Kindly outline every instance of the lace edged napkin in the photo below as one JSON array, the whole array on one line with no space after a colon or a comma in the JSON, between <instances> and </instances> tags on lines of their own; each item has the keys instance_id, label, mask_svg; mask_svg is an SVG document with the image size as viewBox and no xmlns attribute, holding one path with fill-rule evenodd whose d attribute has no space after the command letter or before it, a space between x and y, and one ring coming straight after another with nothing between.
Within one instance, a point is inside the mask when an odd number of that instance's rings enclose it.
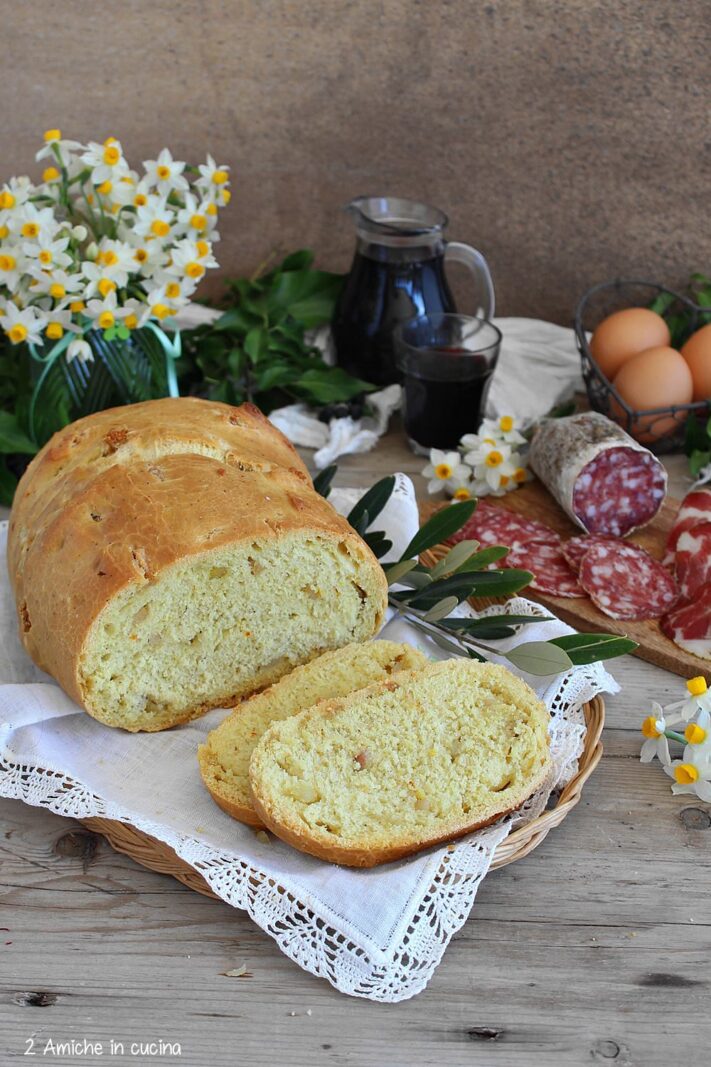
<instances>
[{"instance_id":1,"label":"lace edged napkin","mask_svg":"<svg viewBox=\"0 0 711 1067\"><path fill-rule=\"evenodd\" d=\"M360 871L330 865L300 853L269 835L268 844L217 808L202 785L195 756L197 746L227 713L219 708L197 721L163 733L132 735L103 726L81 711L56 685L30 662L17 637L14 605L4 565L7 523L0 528L0 727L0 793L78 820L94 816L126 822L170 845L180 858L197 869L220 898L249 914L294 962L348 994L392 1003L412 996L425 988L452 936L467 919L496 847L516 825L541 813L551 792L574 773L585 730L582 705L600 691L617 692L618 686L600 664L577 668L563 676L541 680L526 676L550 709L553 768L549 782L519 813L455 843L383 867ZM395 491L378 522L393 541L392 556L399 556L417 527L417 509L410 480L399 474ZM426 638L400 618L389 621L380 636L416 644L434 658L447 657ZM526 640L542 640L572 631L558 620L526 626ZM346 513L361 491L333 490L332 502ZM507 608L519 614L543 615L539 606L518 597ZM505 651L518 637L497 643Z\"/></svg>"}]
</instances>

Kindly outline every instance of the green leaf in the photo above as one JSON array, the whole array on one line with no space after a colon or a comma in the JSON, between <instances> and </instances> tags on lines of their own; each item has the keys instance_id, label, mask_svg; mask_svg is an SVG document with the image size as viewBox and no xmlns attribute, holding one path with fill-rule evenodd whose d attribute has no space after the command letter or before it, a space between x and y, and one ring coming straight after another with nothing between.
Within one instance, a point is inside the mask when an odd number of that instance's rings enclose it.
<instances>
[{"instance_id":1,"label":"green leaf","mask_svg":"<svg viewBox=\"0 0 711 1067\"><path fill-rule=\"evenodd\" d=\"M370 518L367 511L362 510L359 515L357 521L353 521L349 520L351 525L359 535L363 536L368 528L370 522ZM380 533L380 537L384 537L385 533Z\"/></svg>"},{"instance_id":2,"label":"green leaf","mask_svg":"<svg viewBox=\"0 0 711 1067\"><path fill-rule=\"evenodd\" d=\"M348 514L347 519L351 525L356 526L363 513L367 511L370 525L374 522L390 498L396 482L393 474L382 479L373 485L354 506Z\"/></svg>"},{"instance_id":3,"label":"green leaf","mask_svg":"<svg viewBox=\"0 0 711 1067\"><path fill-rule=\"evenodd\" d=\"M401 559L411 558L444 541L464 525L474 512L477 504L476 500L468 500L450 505L436 512L417 532L403 553Z\"/></svg>"},{"instance_id":4,"label":"green leaf","mask_svg":"<svg viewBox=\"0 0 711 1067\"><path fill-rule=\"evenodd\" d=\"M446 595L457 595L460 601L471 597L482 596L491 597L511 595L530 583L532 576L531 572L515 569L481 572L468 572L453 575L447 578L434 582L426 588L413 593L399 594L413 606L428 607Z\"/></svg>"},{"instance_id":5,"label":"green leaf","mask_svg":"<svg viewBox=\"0 0 711 1067\"><path fill-rule=\"evenodd\" d=\"M267 297L267 306L269 313L287 312L292 318L308 329L327 324L332 316L336 299L343 285L343 276L322 271L307 269L287 271L278 275Z\"/></svg>"},{"instance_id":6,"label":"green leaf","mask_svg":"<svg viewBox=\"0 0 711 1067\"><path fill-rule=\"evenodd\" d=\"M410 560L402 560L386 567L384 570L389 586L395 584L402 578L408 574L413 568L417 566L417 560L412 559Z\"/></svg>"},{"instance_id":7,"label":"green leaf","mask_svg":"<svg viewBox=\"0 0 711 1067\"><path fill-rule=\"evenodd\" d=\"M261 318L253 314L240 307L235 307L227 310L212 325L212 330L219 332L235 332L241 334L246 334Z\"/></svg>"},{"instance_id":8,"label":"green leaf","mask_svg":"<svg viewBox=\"0 0 711 1067\"><path fill-rule=\"evenodd\" d=\"M381 532L377 531L363 534L363 539L369 547L377 559L381 559L392 547L392 542Z\"/></svg>"},{"instance_id":9,"label":"green leaf","mask_svg":"<svg viewBox=\"0 0 711 1067\"><path fill-rule=\"evenodd\" d=\"M456 596L451 596L444 598L427 611L424 616L425 620L431 622L437 622L445 618L453 610L457 607L459 602Z\"/></svg>"},{"instance_id":10,"label":"green leaf","mask_svg":"<svg viewBox=\"0 0 711 1067\"><path fill-rule=\"evenodd\" d=\"M0 456L0 505L10 507L12 503L18 480L14 474L7 468L4 456Z\"/></svg>"},{"instance_id":11,"label":"green leaf","mask_svg":"<svg viewBox=\"0 0 711 1067\"><path fill-rule=\"evenodd\" d=\"M314 254L312 250L308 249L303 249L287 255L278 268L278 272L284 272L298 270L306 270L312 266L314 259Z\"/></svg>"},{"instance_id":12,"label":"green leaf","mask_svg":"<svg viewBox=\"0 0 711 1067\"><path fill-rule=\"evenodd\" d=\"M305 397L312 400L318 404L329 404L349 400L365 391L372 391L377 387L353 377L340 367L333 367L323 364L322 366L305 371L296 381L294 385L308 396Z\"/></svg>"},{"instance_id":13,"label":"green leaf","mask_svg":"<svg viewBox=\"0 0 711 1067\"><path fill-rule=\"evenodd\" d=\"M463 564L458 568L457 573L475 570L483 570L488 567L491 563L496 562L506 556L510 550L507 546L490 546L474 554Z\"/></svg>"},{"instance_id":14,"label":"green leaf","mask_svg":"<svg viewBox=\"0 0 711 1067\"><path fill-rule=\"evenodd\" d=\"M546 676L559 674L570 669L572 661L565 650L550 642L536 641L520 644L503 656L524 672L537 676Z\"/></svg>"},{"instance_id":15,"label":"green leaf","mask_svg":"<svg viewBox=\"0 0 711 1067\"><path fill-rule=\"evenodd\" d=\"M707 451L694 450L689 457L689 470L692 477L697 478L702 468L706 466L711 460L711 452Z\"/></svg>"},{"instance_id":16,"label":"green leaf","mask_svg":"<svg viewBox=\"0 0 711 1067\"><path fill-rule=\"evenodd\" d=\"M268 350L268 343L269 337L267 329L261 326L257 326L249 330L244 341L244 348L250 358L254 364L258 364L266 354Z\"/></svg>"},{"instance_id":17,"label":"green leaf","mask_svg":"<svg viewBox=\"0 0 711 1067\"><path fill-rule=\"evenodd\" d=\"M332 481L337 471L337 465L333 464L320 471L313 480L313 487L319 494L325 498L329 496Z\"/></svg>"},{"instance_id":18,"label":"green leaf","mask_svg":"<svg viewBox=\"0 0 711 1067\"><path fill-rule=\"evenodd\" d=\"M17 415L8 411L0 411L0 453L17 453L29 455L33 455L38 451L38 447L21 428L18 423Z\"/></svg>"},{"instance_id":19,"label":"green leaf","mask_svg":"<svg viewBox=\"0 0 711 1067\"><path fill-rule=\"evenodd\" d=\"M492 639L511 636L515 633L515 628L524 625L544 621L548 621L549 617L514 615L503 614L499 615L486 616L478 619L456 619L446 620L443 624L449 629L475 636Z\"/></svg>"},{"instance_id":20,"label":"green leaf","mask_svg":"<svg viewBox=\"0 0 711 1067\"><path fill-rule=\"evenodd\" d=\"M460 568L464 571L465 565L476 552L479 546L479 542L475 540L464 540L454 546L429 570L433 580L451 574Z\"/></svg>"},{"instance_id":21,"label":"green leaf","mask_svg":"<svg viewBox=\"0 0 711 1067\"><path fill-rule=\"evenodd\" d=\"M638 647L637 643L627 638L617 635L602 633L590 633L580 634L576 633L555 638L548 642L566 651L574 665L585 665L621 656L632 652Z\"/></svg>"}]
</instances>

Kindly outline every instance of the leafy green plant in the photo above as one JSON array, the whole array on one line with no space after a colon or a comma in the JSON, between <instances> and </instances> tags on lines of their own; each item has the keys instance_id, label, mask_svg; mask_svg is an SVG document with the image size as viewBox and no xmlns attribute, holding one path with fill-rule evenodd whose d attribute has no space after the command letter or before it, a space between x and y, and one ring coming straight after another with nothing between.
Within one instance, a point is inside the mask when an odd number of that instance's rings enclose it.
<instances>
[{"instance_id":1,"label":"leafy green plant","mask_svg":"<svg viewBox=\"0 0 711 1067\"><path fill-rule=\"evenodd\" d=\"M546 619L509 613L473 619L449 617L454 608L471 597L509 596L525 588L534 576L528 571L511 568L487 570L490 564L504 558L509 550L506 546L491 546L482 550L476 540L461 541L454 546L432 567L419 562L420 554L441 543L462 527L475 511L477 500L470 500L445 506L419 528L398 561L383 567L389 586L388 603L445 651L483 661L487 659L486 653L499 655L529 674L544 676L564 672L574 666L606 660L632 652L638 646L634 641L614 634L572 634L546 641L523 642L505 653L484 642L514 636L520 627ZM349 513L347 519L370 546L380 560L392 546L384 533L370 528L394 491L395 479L389 476L374 484ZM337 467L333 465L321 472L313 482L317 491L327 498Z\"/></svg>"},{"instance_id":2,"label":"leafy green plant","mask_svg":"<svg viewBox=\"0 0 711 1067\"><path fill-rule=\"evenodd\" d=\"M281 404L302 400L316 406L348 401L373 389L372 385L349 375L341 368L327 365L320 352L306 337L309 331L329 323L343 280L342 276L313 268L313 252L301 250L286 257L277 267L248 279L236 279L228 283L227 307L216 322L183 333L184 358L179 368L181 391L234 404L255 401L266 413Z\"/></svg>"}]
</instances>

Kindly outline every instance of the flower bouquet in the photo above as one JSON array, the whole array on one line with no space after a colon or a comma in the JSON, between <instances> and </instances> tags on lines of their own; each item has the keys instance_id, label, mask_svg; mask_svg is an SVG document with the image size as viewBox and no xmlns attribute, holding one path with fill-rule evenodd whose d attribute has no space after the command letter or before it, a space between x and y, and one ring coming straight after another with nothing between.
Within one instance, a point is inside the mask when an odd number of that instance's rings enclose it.
<instances>
[{"instance_id":1,"label":"flower bouquet","mask_svg":"<svg viewBox=\"0 0 711 1067\"><path fill-rule=\"evenodd\" d=\"M211 157L197 168L173 159L168 148L143 163L143 174L131 169L116 138L85 144L63 138L60 129L46 131L43 146L36 156L46 164L40 183L25 176L11 179L0 188L0 323L11 345L19 349L18 370L3 365L3 373L30 377L27 409L3 414L2 435L8 442L1 450L31 454L53 431L70 420L115 403L127 403L162 395L178 395L175 362L180 355L180 336L170 320L190 299L207 270L218 265L213 255L219 209L230 201L229 167L217 165Z\"/></svg>"},{"instance_id":2,"label":"flower bouquet","mask_svg":"<svg viewBox=\"0 0 711 1067\"><path fill-rule=\"evenodd\" d=\"M428 481L427 489L430 494L443 490L452 498L459 501L490 495L502 496L528 481L527 456L521 447L527 445L527 440L513 416L505 415L497 419L484 419L478 433L463 435L457 451L430 450L430 463L421 472Z\"/></svg>"}]
</instances>

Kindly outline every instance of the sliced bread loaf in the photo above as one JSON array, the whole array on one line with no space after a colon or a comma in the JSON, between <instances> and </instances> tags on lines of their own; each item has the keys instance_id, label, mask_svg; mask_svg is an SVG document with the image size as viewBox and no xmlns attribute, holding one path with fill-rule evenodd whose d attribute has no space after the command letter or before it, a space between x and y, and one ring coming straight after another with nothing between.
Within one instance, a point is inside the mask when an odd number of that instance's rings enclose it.
<instances>
[{"instance_id":1,"label":"sliced bread loaf","mask_svg":"<svg viewBox=\"0 0 711 1067\"><path fill-rule=\"evenodd\" d=\"M324 653L308 663L298 667L265 690L240 704L207 738L198 753L200 772L204 782L216 803L233 817L249 825L260 827L262 823L254 810L249 782L249 765L252 752L265 731L273 724L299 712L328 697L340 697L378 681L387 679L397 671L423 668L428 662L427 656L408 645L384 640L350 644L334 651Z\"/></svg>"},{"instance_id":2,"label":"sliced bread loaf","mask_svg":"<svg viewBox=\"0 0 711 1067\"><path fill-rule=\"evenodd\" d=\"M528 685L501 666L451 659L401 674L340 699L330 699L271 726L256 746L250 765L250 780L255 810L265 825L286 842L319 858L350 866L367 867L396 859L484 826L518 807L542 785L549 767L548 711Z\"/></svg>"}]
</instances>

